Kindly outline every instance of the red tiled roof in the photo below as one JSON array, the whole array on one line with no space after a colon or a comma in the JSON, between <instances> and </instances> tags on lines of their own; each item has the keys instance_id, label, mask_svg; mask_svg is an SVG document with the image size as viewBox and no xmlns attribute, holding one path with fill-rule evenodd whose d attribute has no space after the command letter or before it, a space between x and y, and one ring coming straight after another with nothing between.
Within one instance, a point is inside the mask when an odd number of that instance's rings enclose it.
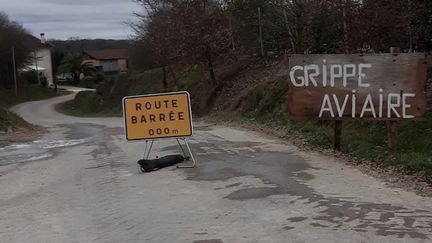
<instances>
[{"instance_id":1,"label":"red tiled roof","mask_svg":"<svg viewBox=\"0 0 432 243\"><path fill-rule=\"evenodd\" d=\"M106 50L90 50L84 51L84 54L86 54L92 58L96 59L97 60L101 60L120 59L128 59L129 54L127 49L108 49Z\"/></svg>"}]
</instances>

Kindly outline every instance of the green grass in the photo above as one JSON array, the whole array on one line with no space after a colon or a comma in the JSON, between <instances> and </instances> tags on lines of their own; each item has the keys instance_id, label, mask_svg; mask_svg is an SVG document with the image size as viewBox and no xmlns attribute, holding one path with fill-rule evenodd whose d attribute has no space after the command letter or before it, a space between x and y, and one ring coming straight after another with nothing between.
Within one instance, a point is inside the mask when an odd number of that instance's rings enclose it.
<instances>
[{"instance_id":1,"label":"green grass","mask_svg":"<svg viewBox=\"0 0 432 243\"><path fill-rule=\"evenodd\" d=\"M67 115L81 117L121 117L122 115L121 110L117 109L110 110L106 110L99 112L95 112L84 110L77 106L74 100L72 100L67 102L60 104L56 107L57 111Z\"/></svg>"},{"instance_id":2,"label":"green grass","mask_svg":"<svg viewBox=\"0 0 432 243\"><path fill-rule=\"evenodd\" d=\"M396 166L402 168L408 173L418 173L424 176L428 181L432 182L432 112L429 112L423 121L403 121L398 124L398 137L397 135L398 146L396 150L388 149L386 143L386 125L382 122L348 122L344 123L342 133L342 152L360 159L365 159L376 163L383 166ZM300 135L309 147L317 149L332 149L333 143L333 125L331 122L309 121L291 121L287 118L278 120L270 117L260 116L255 121L261 124L275 126L281 126L288 135Z\"/></svg>"},{"instance_id":3,"label":"green grass","mask_svg":"<svg viewBox=\"0 0 432 243\"><path fill-rule=\"evenodd\" d=\"M44 88L38 85L24 85L18 87L18 96L15 96L15 93L13 89L8 89L0 88L0 131L6 131L13 130L32 126L27 123L21 118L12 112L8 111L9 108L19 103L46 99L61 95L67 94L67 92L63 90L59 90L59 92L55 93L54 89L48 88Z\"/></svg>"},{"instance_id":4,"label":"green grass","mask_svg":"<svg viewBox=\"0 0 432 243\"><path fill-rule=\"evenodd\" d=\"M398 127L399 139L398 154L401 156L395 161L401 164L408 169L412 171L422 171L431 178L432 176L432 113L428 113L425 120L420 122L411 123L405 122L400 123Z\"/></svg>"},{"instance_id":5,"label":"green grass","mask_svg":"<svg viewBox=\"0 0 432 243\"><path fill-rule=\"evenodd\" d=\"M96 93L93 91L83 91L78 93L75 99L60 104L55 108L60 112L69 115L73 116L84 117L117 117L122 115L121 107L115 107L111 109L104 109L98 105L96 98Z\"/></svg>"},{"instance_id":6,"label":"green grass","mask_svg":"<svg viewBox=\"0 0 432 243\"><path fill-rule=\"evenodd\" d=\"M63 90L59 90L59 92L55 93L54 89L50 88L44 88L39 85L25 85L18 87L18 96L15 96L14 89L8 89L0 88L0 107L10 107L19 103L23 103L24 102L41 100L51 98L56 96L61 95L67 94L67 92Z\"/></svg>"},{"instance_id":7,"label":"green grass","mask_svg":"<svg viewBox=\"0 0 432 243\"><path fill-rule=\"evenodd\" d=\"M31 125L26 122L20 117L15 114L16 113L11 112L4 108L0 107L0 131L7 131L14 130L19 128L30 127Z\"/></svg>"}]
</instances>

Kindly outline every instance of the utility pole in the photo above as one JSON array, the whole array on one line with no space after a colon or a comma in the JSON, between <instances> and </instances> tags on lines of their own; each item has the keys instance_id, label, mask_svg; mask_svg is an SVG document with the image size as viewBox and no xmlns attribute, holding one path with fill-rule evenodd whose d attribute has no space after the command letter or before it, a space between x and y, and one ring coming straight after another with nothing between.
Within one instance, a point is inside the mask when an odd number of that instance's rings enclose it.
<instances>
[{"instance_id":1,"label":"utility pole","mask_svg":"<svg viewBox=\"0 0 432 243\"><path fill-rule=\"evenodd\" d=\"M12 55L13 67L14 83L15 96L17 97L18 96L17 79L16 72L16 68L15 51L15 47L12 47Z\"/></svg>"},{"instance_id":2,"label":"utility pole","mask_svg":"<svg viewBox=\"0 0 432 243\"><path fill-rule=\"evenodd\" d=\"M262 33L261 16L261 10L259 6L258 10L258 14L259 30L259 36L261 51L261 57L264 57L264 51L263 42Z\"/></svg>"}]
</instances>

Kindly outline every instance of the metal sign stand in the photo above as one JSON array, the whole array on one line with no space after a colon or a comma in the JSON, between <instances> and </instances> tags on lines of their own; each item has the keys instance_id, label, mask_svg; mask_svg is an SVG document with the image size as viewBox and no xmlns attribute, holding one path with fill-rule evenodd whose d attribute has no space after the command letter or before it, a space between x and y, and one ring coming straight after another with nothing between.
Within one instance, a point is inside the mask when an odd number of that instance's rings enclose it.
<instances>
[{"instance_id":1,"label":"metal sign stand","mask_svg":"<svg viewBox=\"0 0 432 243\"><path fill-rule=\"evenodd\" d=\"M184 158L190 158L191 161L192 159L192 165L183 166L177 165L177 168L194 168L196 165L196 161L194 157L188 142L188 138L176 138L178 144L184 156ZM154 143L154 140L145 140L145 145L143 159L148 160L148 159ZM186 153L180 141L181 140L182 140L187 149L189 156Z\"/></svg>"}]
</instances>

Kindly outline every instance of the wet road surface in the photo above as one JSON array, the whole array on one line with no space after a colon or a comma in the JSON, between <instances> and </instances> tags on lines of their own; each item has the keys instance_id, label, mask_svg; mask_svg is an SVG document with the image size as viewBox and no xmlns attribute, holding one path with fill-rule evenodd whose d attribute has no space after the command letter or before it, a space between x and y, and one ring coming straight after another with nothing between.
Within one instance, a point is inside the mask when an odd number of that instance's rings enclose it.
<instances>
[{"instance_id":1,"label":"wet road surface","mask_svg":"<svg viewBox=\"0 0 432 243\"><path fill-rule=\"evenodd\" d=\"M13 109L30 122L48 127L49 132L44 137L30 143L9 145L0 149L0 242L188 242L199 243L267 242L432 242L432 202L430 198L421 197L397 188L389 188L383 183L341 163L333 158L301 151L291 144L247 131L201 123L195 124L195 134L191 140L191 145L199 164L196 169L178 169L171 167L145 174L141 173L135 161L143 155L143 142L128 143L124 140L121 118L79 118L60 115L53 110L53 105L73 97L67 96L19 105ZM157 141L151 157L179 153L177 142L168 140Z\"/></svg>"}]
</instances>

